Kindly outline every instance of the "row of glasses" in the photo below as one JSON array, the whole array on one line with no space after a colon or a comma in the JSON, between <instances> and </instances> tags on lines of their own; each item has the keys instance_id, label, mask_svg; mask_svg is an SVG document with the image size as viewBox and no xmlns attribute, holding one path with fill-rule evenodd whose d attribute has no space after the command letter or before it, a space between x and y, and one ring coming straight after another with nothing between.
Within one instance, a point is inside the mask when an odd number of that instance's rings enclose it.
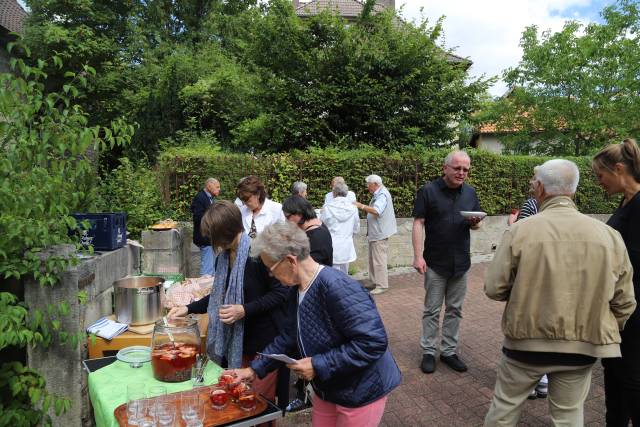
<instances>
[{"instance_id":1,"label":"row of glasses","mask_svg":"<svg viewBox=\"0 0 640 427\"><path fill-rule=\"evenodd\" d=\"M173 424L173 415L176 409L172 407L172 403L167 397L167 391L165 386L150 386L147 392L145 384L141 383L132 383L127 385L127 418L130 425L142 427L169 426ZM171 413L171 420L167 420L167 413Z\"/></svg>"}]
</instances>

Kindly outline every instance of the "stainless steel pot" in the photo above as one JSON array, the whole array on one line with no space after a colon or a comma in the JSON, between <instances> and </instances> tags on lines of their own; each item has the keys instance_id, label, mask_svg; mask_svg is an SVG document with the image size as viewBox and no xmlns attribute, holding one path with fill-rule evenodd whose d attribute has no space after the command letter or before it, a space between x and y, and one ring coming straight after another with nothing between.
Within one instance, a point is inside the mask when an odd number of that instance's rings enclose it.
<instances>
[{"instance_id":1,"label":"stainless steel pot","mask_svg":"<svg viewBox=\"0 0 640 427\"><path fill-rule=\"evenodd\" d=\"M115 306L116 318L118 322L133 325L141 325L153 323L162 317L162 305L161 298L162 286L164 279L159 277L138 276L121 279L114 282Z\"/></svg>"}]
</instances>

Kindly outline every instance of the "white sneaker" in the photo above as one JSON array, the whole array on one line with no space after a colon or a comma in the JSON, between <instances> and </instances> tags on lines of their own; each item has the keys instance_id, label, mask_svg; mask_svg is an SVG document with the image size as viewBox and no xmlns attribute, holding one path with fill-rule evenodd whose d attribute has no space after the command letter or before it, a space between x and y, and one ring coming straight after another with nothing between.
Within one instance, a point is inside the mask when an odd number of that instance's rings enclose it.
<instances>
[{"instance_id":1,"label":"white sneaker","mask_svg":"<svg viewBox=\"0 0 640 427\"><path fill-rule=\"evenodd\" d=\"M536 394L538 398L546 398L548 394L548 379L546 375L544 375L536 386L535 389Z\"/></svg>"},{"instance_id":2,"label":"white sneaker","mask_svg":"<svg viewBox=\"0 0 640 427\"><path fill-rule=\"evenodd\" d=\"M532 389L527 398L532 400L537 398L537 393L535 388L533 389Z\"/></svg>"},{"instance_id":3,"label":"white sneaker","mask_svg":"<svg viewBox=\"0 0 640 427\"><path fill-rule=\"evenodd\" d=\"M370 291L371 296L372 295L376 295L381 294L387 291L389 289L385 288L377 287L376 288Z\"/></svg>"}]
</instances>

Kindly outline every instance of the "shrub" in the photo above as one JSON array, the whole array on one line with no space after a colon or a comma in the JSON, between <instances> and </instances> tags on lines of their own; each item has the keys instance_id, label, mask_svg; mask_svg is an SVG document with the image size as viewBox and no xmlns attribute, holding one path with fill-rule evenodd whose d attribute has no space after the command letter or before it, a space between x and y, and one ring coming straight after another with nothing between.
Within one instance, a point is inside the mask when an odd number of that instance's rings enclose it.
<instances>
[{"instance_id":1,"label":"shrub","mask_svg":"<svg viewBox=\"0 0 640 427\"><path fill-rule=\"evenodd\" d=\"M136 239L140 237L140 233L150 225L160 220L170 216L170 211L162 202L158 177L156 172L143 163L134 166L128 158L120 158L120 165L103 178L99 190L98 210L106 212L116 212L123 211L127 213L127 237Z\"/></svg>"},{"instance_id":2,"label":"shrub","mask_svg":"<svg viewBox=\"0 0 640 427\"><path fill-rule=\"evenodd\" d=\"M260 156L212 151L204 152L196 147L168 149L159 157L160 175L165 200L175 211L178 218L189 219L189 202L207 177L217 177L221 183L221 198L233 200L236 184L241 177L251 174L257 175L263 179L272 199L281 200L290 194L290 185L298 179L308 183L309 200L314 207L321 207L333 176L342 176L361 202L367 203L370 199L364 180L367 175L375 173L381 176L385 185L393 195L396 214L400 217L411 217L416 190L425 183L441 175L443 160L449 150L410 149L399 152L386 152L369 146L358 150L340 151L333 149L314 149ZM492 215L507 214L512 207L519 207L526 198L533 167L549 159L545 157L499 155L483 151L471 150L472 168L468 182L477 189L482 209ZM581 172L581 182L576 195L576 201L580 210L586 213L610 213L616 206L597 185L590 169L590 157L569 158L576 162Z\"/></svg>"}]
</instances>

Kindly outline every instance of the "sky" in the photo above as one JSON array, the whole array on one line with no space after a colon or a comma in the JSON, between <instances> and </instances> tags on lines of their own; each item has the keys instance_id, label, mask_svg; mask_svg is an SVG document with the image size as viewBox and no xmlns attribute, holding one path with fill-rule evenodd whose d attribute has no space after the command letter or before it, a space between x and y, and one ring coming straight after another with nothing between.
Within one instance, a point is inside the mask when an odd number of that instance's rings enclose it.
<instances>
[{"instance_id":1,"label":"sky","mask_svg":"<svg viewBox=\"0 0 640 427\"><path fill-rule=\"evenodd\" d=\"M615 0L396 0L396 10L407 20L421 21L421 17L425 17L432 26L444 14L444 45L448 48L454 48L457 56L468 57L473 63L469 73L473 76L501 76L504 69L517 66L522 52L518 44L523 30L530 25L537 25L540 31L546 30L559 31L566 20L576 20L586 23L600 20L599 12L606 6L615 3ZM507 89L505 84L500 80L489 91L492 96L501 96ZM24 7L24 0L17 1Z\"/></svg>"},{"instance_id":2,"label":"sky","mask_svg":"<svg viewBox=\"0 0 640 427\"><path fill-rule=\"evenodd\" d=\"M599 13L605 6L615 4L615 0L396 0L396 8L405 19L419 21L422 15L428 19L429 25L435 24L438 18L444 15L444 45L448 48L455 48L455 52L458 56L467 57L474 62L469 72L473 76L501 76L503 70L517 66L522 53L519 43L522 32L527 26L536 25L540 31L550 29L554 31L560 30L566 20L577 20L583 22L601 22ZM500 80L490 90L491 96L499 96L505 93L506 85Z\"/></svg>"}]
</instances>

